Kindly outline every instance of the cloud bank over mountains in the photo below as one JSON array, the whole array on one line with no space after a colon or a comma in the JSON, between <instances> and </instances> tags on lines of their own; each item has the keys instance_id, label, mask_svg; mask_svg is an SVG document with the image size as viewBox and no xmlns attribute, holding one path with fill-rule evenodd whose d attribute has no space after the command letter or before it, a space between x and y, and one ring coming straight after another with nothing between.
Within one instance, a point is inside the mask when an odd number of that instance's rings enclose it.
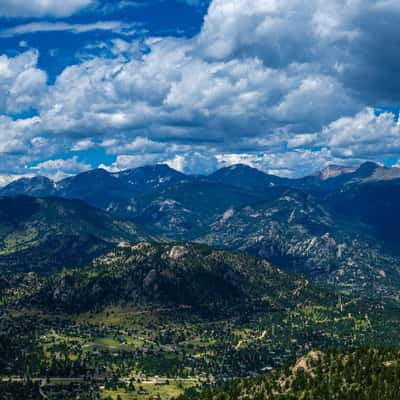
<instances>
[{"instance_id":1,"label":"cloud bank over mountains","mask_svg":"<svg viewBox=\"0 0 400 400\"><path fill-rule=\"evenodd\" d=\"M94 52L78 62L68 66L51 83L46 70L39 63L40 52L33 48L12 56L0 56L0 151L2 155L0 174L6 176L39 172L59 176L97 166L84 159L85 152L98 148L115 161L102 163L110 170L162 162L191 173L209 172L221 165L244 162L270 172L293 176L309 173L330 163L354 164L367 159L396 164L400 158L400 128L395 109L400 100L400 59L396 37L400 32L400 6L394 1L337 0L330 2L314 0L214 0L210 5L199 33L193 37L170 36L134 38L113 38L101 44L105 52ZM32 16L67 16L94 4L88 0L77 0L68 2L34 1L25 7L18 1L8 0L0 6L2 16Z\"/></svg>"}]
</instances>

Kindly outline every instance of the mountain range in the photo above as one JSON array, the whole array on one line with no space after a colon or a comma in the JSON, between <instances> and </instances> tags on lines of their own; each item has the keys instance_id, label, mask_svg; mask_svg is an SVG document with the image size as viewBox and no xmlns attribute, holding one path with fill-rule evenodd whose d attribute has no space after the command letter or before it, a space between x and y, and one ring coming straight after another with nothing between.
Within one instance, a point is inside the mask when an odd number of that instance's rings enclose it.
<instances>
[{"instance_id":1,"label":"mountain range","mask_svg":"<svg viewBox=\"0 0 400 400\"><path fill-rule=\"evenodd\" d=\"M207 176L195 176L183 174L163 164L141 167L118 172L109 172L103 169L97 169L89 171L55 182L46 177L38 176L31 178L24 178L14 181L0 189L0 196L10 196L21 194L38 197L53 196L80 199L100 208L113 209L113 203L139 197L149 193L153 193L169 187L187 183L212 183L233 186L249 192L268 192L273 187L286 187L302 189L306 191L318 193L327 193L356 185L377 182L388 182L400 180L400 168L387 168L371 162L366 162L357 168L332 165L312 175L296 179L285 178L268 174L244 164L239 164L223 168Z\"/></svg>"},{"instance_id":2,"label":"mountain range","mask_svg":"<svg viewBox=\"0 0 400 400\"><path fill-rule=\"evenodd\" d=\"M341 289L363 293L398 297L400 293L400 236L396 233L400 222L400 169L383 167L371 162L367 162L356 168L333 165L313 175L297 179L278 177L241 164L223 168L208 176L189 176L174 170L166 165L149 166L113 173L99 168L56 182L44 177L25 178L11 183L1 190L2 204L15 203L16 226L23 225L22 232L17 234L19 240L13 245L13 236L3 239L3 255L18 260L27 259L25 252L39 249L42 242L46 248L60 249L59 254L65 253L64 238L79 238L76 247L85 240L95 241L94 248L109 250L109 244L121 241L138 241L156 237L174 241L193 241L236 251L243 251L270 261L290 271L304 274L310 278L334 285ZM74 212L65 211L56 213L58 224L47 218L47 203L65 208L73 206ZM24 212L41 204L38 222L25 221ZM7 219L8 211L0 213L0 225L10 223ZM21 201L28 202L29 206L18 206ZM40 222L41 230L35 227ZM50 247L46 240L53 241Z\"/></svg>"}]
</instances>

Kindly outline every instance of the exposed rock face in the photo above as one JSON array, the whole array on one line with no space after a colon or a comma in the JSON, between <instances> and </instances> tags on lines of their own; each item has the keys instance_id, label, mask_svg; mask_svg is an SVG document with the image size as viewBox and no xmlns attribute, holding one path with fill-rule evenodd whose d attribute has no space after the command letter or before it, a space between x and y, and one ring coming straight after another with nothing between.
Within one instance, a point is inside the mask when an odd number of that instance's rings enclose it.
<instances>
[{"instance_id":1,"label":"exposed rock face","mask_svg":"<svg viewBox=\"0 0 400 400\"><path fill-rule=\"evenodd\" d=\"M230 218L220 218L212 226L209 233L198 240L206 243L247 252L269 260L280 266L306 275L315 279L366 294L400 294L400 260L396 257L384 253L374 238L368 235L362 226L355 227L323 207L310 196L289 191L275 200L235 210Z\"/></svg>"},{"instance_id":2,"label":"exposed rock face","mask_svg":"<svg viewBox=\"0 0 400 400\"><path fill-rule=\"evenodd\" d=\"M182 258L188 253L188 249L183 245L177 245L172 247L168 254L168 257L172 260L177 261Z\"/></svg>"},{"instance_id":3,"label":"exposed rock face","mask_svg":"<svg viewBox=\"0 0 400 400\"><path fill-rule=\"evenodd\" d=\"M309 353L297 360L296 364L294 365L292 369L292 373L294 374L298 373L301 368L304 372L309 373L313 376L313 372L312 371L313 367L312 364L315 364L314 365L322 360L325 354L319 351L310 351Z\"/></svg>"}]
</instances>

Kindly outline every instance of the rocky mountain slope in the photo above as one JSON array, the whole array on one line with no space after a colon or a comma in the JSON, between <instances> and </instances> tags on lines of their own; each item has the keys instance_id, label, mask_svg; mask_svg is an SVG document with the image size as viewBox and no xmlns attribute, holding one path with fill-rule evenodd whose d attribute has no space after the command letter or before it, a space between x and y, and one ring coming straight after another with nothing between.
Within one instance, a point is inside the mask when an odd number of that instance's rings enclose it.
<instances>
[{"instance_id":1,"label":"rocky mountain slope","mask_svg":"<svg viewBox=\"0 0 400 400\"><path fill-rule=\"evenodd\" d=\"M257 193L248 191L228 185L203 182L185 183L169 187L138 198L136 204L135 213L130 216L133 220L150 231L176 239L183 240L190 240L208 231L209 227L220 214L231 207L236 207L256 203L264 197Z\"/></svg>"},{"instance_id":2,"label":"rocky mountain slope","mask_svg":"<svg viewBox=\"0 0 400 400\"><path fill-rule=\"evenodd\" d=\"M206 235L198 240L209 244L247 252L269 260L292 271L298 272L322 282L328 282L344 289L366 293L398 295L400 284L400 260L396 257L385 253L380 242L370 235L368 227L359 223L352 223L324 207L313 196L291 189L268 201L242 207L229 209L216 220Z\"/></svg>"}]
</instances>

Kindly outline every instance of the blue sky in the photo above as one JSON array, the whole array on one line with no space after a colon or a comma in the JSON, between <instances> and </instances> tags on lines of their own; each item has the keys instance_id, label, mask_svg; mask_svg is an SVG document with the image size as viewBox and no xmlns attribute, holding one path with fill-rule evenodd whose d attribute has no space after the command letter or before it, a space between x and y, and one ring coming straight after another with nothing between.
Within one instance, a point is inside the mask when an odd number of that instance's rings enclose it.
<instances>
[{"instance_id":1,"label":"blue sky","mask_svg":"<svg viewBox=\"0 0 400 400\"><path fill-rule=\"evenodd\" d=\"M398 121L400 98L399 52L400 6L393 0L374 0L366 4L356 0L337 0L328 3L322 0L113 0L72 0L65 2L54 0L2 0L0 9L0 185L20 176L42 174L58 179L92 168L100 167L115 170L162 162L188 173L208 173L219 167L242 162L269 172L287 176L305 175L332 163L354 165L367 159L390 165L398 165L400 157L400 128Z\"/></svg>"},{"instance_id":2,"label":"blue sky","mask_svg":"<svg viewBox=\"0 0 400 400\"><path fill-rule=\"evenodd\" d=\"M79 62L82 56L90 51L85 51L85 46L91 46L97 42L108 41L117 38L128 40L139 39L148 36L177 36L192 37L199 32L207 8L205 3L195 3L191 5L184 1L142 1L105 1L95 4L91 7L76 14L60 19L50 15L42 18L3 18L1 22L2 31L5 32L0 43L0 53L12 56L21 52L25 45L39 50L40 56L38 62L38 67L46 70L49 76L49 82L54 82L55 78L69 65ZM77 34L72 31L56 31L40 32L39 25L52 24L54 28L62 24L68 24L72 27L76 25L88 26L97 24L100 22L116 22L126 25L129 32L122 34L108 30L94 30ZM7 29L12 30L18 27L24 26L28 27L33 24L36 30L30 33L12 35L12 31L7 38ZM95 54L93 48L90 54Z\"/></svg>"}]
</instances>

